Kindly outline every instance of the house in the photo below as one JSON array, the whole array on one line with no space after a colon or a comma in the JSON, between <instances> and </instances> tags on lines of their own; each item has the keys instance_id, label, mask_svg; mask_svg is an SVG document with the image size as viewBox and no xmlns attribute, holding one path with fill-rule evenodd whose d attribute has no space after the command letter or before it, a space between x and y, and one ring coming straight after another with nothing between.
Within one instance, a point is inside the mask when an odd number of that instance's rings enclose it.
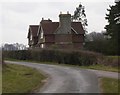
<instances>
[{"instance_id":1,"label":"house","mask_svg":"<svg viewBox=\"0 0 120 95\"><path fill-rule=\"evenodd\" d=\"M59 22L52 22L52 20L48 19L49 20L44 20L43 17L39 25L31 25L29 26L28 35L28 43L29 47L33 48L37 47L42 48L52 48L50 47L64 48L68 49L69 48L77 48L75 49L82 48L83 46L84 40L84 36L85 32L83 28L81 23L79 22L72 22L71 19L71 14L67 13L68 14L60 14L59 17Z\"/></svg>"}]
</instances>

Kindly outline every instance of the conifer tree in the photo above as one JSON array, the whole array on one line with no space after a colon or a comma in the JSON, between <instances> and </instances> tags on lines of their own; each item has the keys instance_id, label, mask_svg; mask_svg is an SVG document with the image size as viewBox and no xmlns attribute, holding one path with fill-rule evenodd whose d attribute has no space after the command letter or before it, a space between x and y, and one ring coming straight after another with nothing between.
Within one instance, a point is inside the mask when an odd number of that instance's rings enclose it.
<instances>
[{"instance_id":1,"label":"conifer tree","mask_svg":"<svg viewBox=\"0 0 120 95\"><path fill-rule=\"evenodd\" d=\"M118 50L120 47L119 43L120 41L120 1L115 2L115 5L111 6L109 7L111 8L106 10L110 13L106 14L106 17L105 17L108 21L108 25L105 26L106 31L105 35L106 35L109 41L109 46L110 44L109 49L110 47L110 52L114 53L112 54L117 54L118 56L119 51Z\"/></svg>"}]
</instances>

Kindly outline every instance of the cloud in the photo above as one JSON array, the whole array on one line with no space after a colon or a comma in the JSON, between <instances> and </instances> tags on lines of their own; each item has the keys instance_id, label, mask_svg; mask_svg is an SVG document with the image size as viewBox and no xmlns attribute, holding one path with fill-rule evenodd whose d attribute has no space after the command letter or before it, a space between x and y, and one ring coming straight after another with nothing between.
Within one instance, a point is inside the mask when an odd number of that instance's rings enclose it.
<instances>
[{"instance_id":1,"label":"cloud","mask_svg":"<svg viewBox=\"0 0 120 95\"><path fill-rule=\"evenodd\" d=\"M1 12L0 13L0 26L2 26L2 28L0 28L3 32L2 33L2 39L4 43L7 42L11 43L15 42L27 44L27 38L28 29L29 25L33 24L32 25L36 24L38 25L41 20L42 16L43 17L46 19L50 18L51 19L54 21L59 21L59 17L58 17L61 10L64 13L66 13L68 10L72 15L75 9L79 4L78 0L72 1L58 1L52 2L48 1L44 2L31 2L33 1L26 2L26 0L23 2L5 2L6 0L5 1L0 4L2 4L0 8ZM87 2L82 2L81 0L82 3L85 7L87 17L88 21L88 28L89 32L96 31L102 31L104 28L105 23L106 25L105 17L106 9L108 8L109 4L111 4L113 3L112 0L107 0L112 2L88 2L85 0Z\"/></svg>"},{"instance_id":2,"label":"cloud","mask_svg":"<svg viewBox=\"0 0 120 95\"><path fill-rule=\"evenodd\" d=\"M107 20L105 20L105 18L107 11L107 7L108 9L110 4L111 5L114 3L112 2L98 2L100 3L96 2L83 2L83 4L85 7L87 17L88 21L88 31L91 32L95 31L96 32L102 32L100 31L104 30L105 25L107 24Z\"/></svg>"}]
</instances>

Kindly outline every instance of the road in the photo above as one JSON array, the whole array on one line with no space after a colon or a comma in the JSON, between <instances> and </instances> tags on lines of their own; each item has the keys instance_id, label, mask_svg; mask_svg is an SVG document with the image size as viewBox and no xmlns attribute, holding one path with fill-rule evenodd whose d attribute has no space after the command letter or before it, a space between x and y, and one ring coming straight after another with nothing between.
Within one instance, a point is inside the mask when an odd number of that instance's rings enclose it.
<instances>
[{"instance_id":1,"label":"road","mask_svg":"<svg viewBox=\"0 0 120 95\"><path fill-rule=\"evenodd\" d=\"M36 63L24 62L18 62L6 61L6 62L15 64L19 64L35 68L43 72L48 75L48 77L47 81L43 87L37 92L40 93L97 93L101 92L99 90L98 81L98 77L94 72L82 69L70 67L66 67L55 65L40 64Z\"/></svg>"}]
</instances>

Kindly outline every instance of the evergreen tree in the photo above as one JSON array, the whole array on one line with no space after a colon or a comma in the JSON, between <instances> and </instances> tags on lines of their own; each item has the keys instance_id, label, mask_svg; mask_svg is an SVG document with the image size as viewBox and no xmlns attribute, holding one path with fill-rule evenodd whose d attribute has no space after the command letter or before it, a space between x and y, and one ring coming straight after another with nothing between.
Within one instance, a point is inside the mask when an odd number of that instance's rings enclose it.
<instances>
[{"instance_id":1,"label":"evergreen tree","mask_svg":"<svg viewBox=\"0 0 120 95\"><path fill-rule=\"evenodd\" d=\"M74 12L74 15L72 17L72 21L80 21L82 24L85 31L87 32L87 30L86 26L88 26L85 12L85 7L80 3L79 5Z\"/></svg>"},{"instance_id":2,"label":"evergreen tree","mask_svg":"<svg viewBox=\"0 0 120 95\"><path fill-rule=\"evenodd\" d=\"M120 41L120 36L119 38L120 34L120 21L119 23L120 19L120 1L115 2L115 5L111 6L110 5L110 9L107 9L109 13L110 14L106 14L106 18L108 21L108 25L105 26L106 31L105 35L106 35L109 41L109 46L110 44L109 48L109 51L113 54L118 54L119 53L118 48L119 50L119 44L118 44Z\"/></svg>"}]
</instances>

